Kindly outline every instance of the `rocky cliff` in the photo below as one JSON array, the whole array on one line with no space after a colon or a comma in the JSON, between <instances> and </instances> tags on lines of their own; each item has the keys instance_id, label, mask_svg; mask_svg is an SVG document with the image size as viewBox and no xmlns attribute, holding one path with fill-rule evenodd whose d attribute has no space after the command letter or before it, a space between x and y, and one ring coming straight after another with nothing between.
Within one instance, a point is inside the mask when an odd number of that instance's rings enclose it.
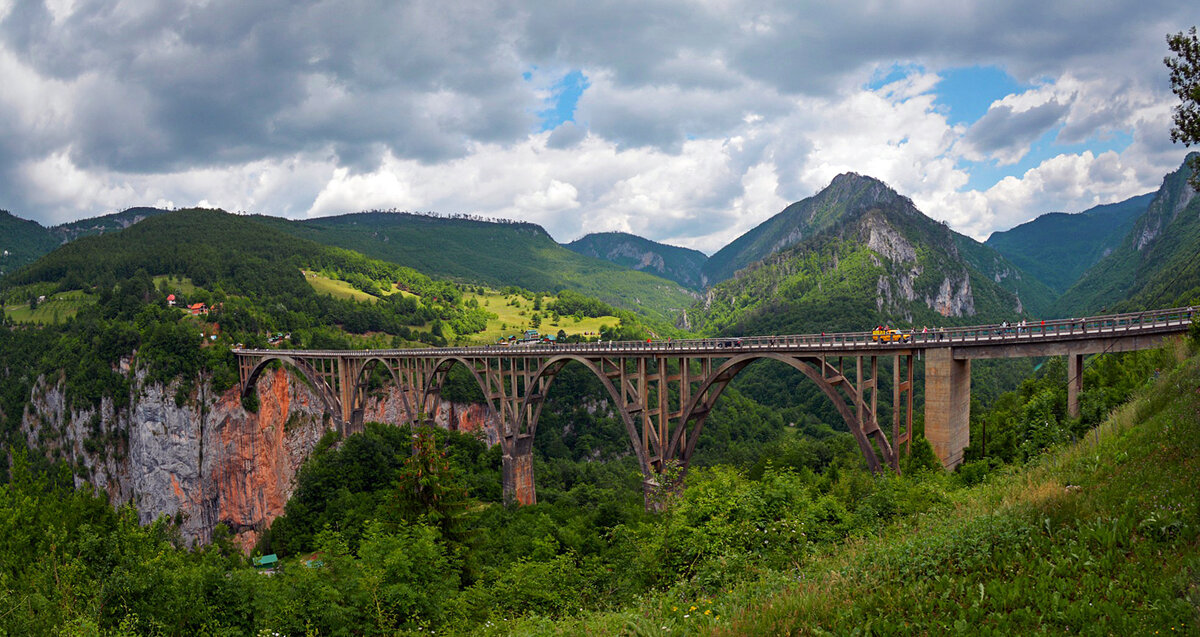
<instances>
[{"instance_id":1,"label":"rocky cliff","mask_svg":"<svg viewBox=\"0 0 1200 637\"><path fill-rule=\"evenodd\" d=\"M257 386L261 406L256 414L243 409L237 389L215 395L203 379L182 406L175 401L175 387L145 383L141 375L136 375L129 407L116 410L108 399L95 409L69 410L61 382L42 380L35 388L21 426L31 446L72 464L78 485L86 481L107 492L114 504L133 503L144 523L163 515L175 518L186 541L207 543L216 524L225 523L247 551L284 507L291 494L297 472L324 433L334 426L316 394L281 369L263 374ZM465 406L442 402L433 417L440 426L462 431L479 431L492 445L498 440L498 429L482 405ZM365 420L398 423L402 412L399 391L386 391L370 400Z\"/></svg>"}]
</instances>

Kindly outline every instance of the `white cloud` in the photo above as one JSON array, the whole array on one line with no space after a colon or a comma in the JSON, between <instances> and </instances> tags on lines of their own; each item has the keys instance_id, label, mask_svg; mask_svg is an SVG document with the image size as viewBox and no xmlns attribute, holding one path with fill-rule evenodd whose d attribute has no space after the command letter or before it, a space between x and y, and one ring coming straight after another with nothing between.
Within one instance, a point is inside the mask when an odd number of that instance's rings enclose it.
<instances>
[{"instance_id":1,"label":"white cloud","mask_svg":"<svg viewBox=\"0 0 1200 637\"><path fill-rule=\"evenodd\" d=\"M1163 35L1192 18L1186 6L1163 0L1105 3L1080 11L1040 1L945 6L929 1L856 6L718 1L697 4L627 0L600 3L571 0L515 10L510 3L360 0L343 3L211 0L177 10L153 3L54 0L49 6L0 0L0 206L51 223L156 201L185 206L205 201L231 209L295 216L327 215L376 208L508 216L540 223L563 242L593 231L624 230L710 252L846 171L878 176L928 213L978 237L1053 209L1075 210L1151 190L1184 156L1167 138L1172 100L1165 83ZM975 64L1000 66L1032 88L1000 99L973 126L951 125L936 105L937 69ZM591 83L577 105L576 123L534 133L550 85L571 70L581 70ZM1013 175L983 190L966 190L973 161L1014 165ZM1027 167L1035 141L1057 129L1057 143L1081 145ZM878 68L912 68L907 75L875 91L862 89ZM1127 148L1106 153L1105 138L1133 138Z\"/></svg>"}]
</instances>

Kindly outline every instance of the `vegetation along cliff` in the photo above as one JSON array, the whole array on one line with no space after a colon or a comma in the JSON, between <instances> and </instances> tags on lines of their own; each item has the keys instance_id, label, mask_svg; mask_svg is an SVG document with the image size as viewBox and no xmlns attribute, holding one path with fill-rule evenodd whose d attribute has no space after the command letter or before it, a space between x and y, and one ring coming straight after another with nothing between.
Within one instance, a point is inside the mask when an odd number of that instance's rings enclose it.
<instances>
[{"instance_id":1,"label":"vegetation along cliff","mask_svg":"<svg viewBox=\"0 0 1200 637\"><path fill-rule=\"evenodd\" d=\"M926 217L907 199L874 178L847 174L837 177L827 189L788 208L718 253L709 263L728 250L724 263L738 263L767 251L763 257L707 291L705 298L689 310L683 323L706 333L794 333L866 329L876 324L901 322L907 326L1010 319L1042 308L1050 298L1044 286L1027 277L993 251ZM1035 308L1026 308L1026 298L1035 302Z\"/></svg>"}]
</instances>

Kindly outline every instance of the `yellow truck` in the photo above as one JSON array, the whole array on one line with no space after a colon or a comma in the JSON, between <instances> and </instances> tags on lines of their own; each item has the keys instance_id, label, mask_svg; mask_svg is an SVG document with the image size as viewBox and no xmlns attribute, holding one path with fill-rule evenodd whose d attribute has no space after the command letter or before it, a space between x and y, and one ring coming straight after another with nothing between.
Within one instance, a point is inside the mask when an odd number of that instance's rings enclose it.
<instances>
[{"instance_id":1,"label":"yellow truck","mask_svg":"<svg viewBox=\"0 0 1200 637\"><path fill-rule=\"evenodd\" d=\"M872 331L872 340L877 343L886 342L911 342L911 335L904 333L898 329L886 328L881 329L876 329Z\"/></svg>"}]
</instances>

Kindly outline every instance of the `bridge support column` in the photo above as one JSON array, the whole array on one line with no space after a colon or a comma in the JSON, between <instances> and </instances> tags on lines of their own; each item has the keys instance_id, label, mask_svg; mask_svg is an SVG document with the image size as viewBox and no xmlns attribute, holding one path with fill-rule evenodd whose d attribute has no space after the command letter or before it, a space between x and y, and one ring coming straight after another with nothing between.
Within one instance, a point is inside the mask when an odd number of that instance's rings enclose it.
<instances>
[{"instance_id":1,"label":"bridge support column","mask_svg":"<svg viewBox=\"0 0 1200 637\"><path fill-rule=\"evenodd\" d=\"M925 436L946 469L954 469L962 462L963 452L969 441L970 383L970 360L955 360L951 348L926 349L925 426Z\"/></svg>"},{"instance_id":2,"label":"bridge support column","mask_svg":"<svg viewBox=\"0 0 1200 637\"><path fill-rule=\"evenodd\" d=\"M1083 360L1085 355L1074 353L1067 354L1067 413L1069 418L1076 418L1080 417L1079 398L1083 386L1082 379Z\"/></svg>"},{"instance_id":3,"label":"bridge support column","mask_svg":"<svg viewBox=\"0 0 1200 637\"><path fill-rule=\"evenodd\" d=\"M518 436L505 451L502 457L502 476L503 498L506 503L516 502L522 505L529 505L536 504L536 493L534 481L532 458L532 450L533 436L529 435Z\"/></svg>"}]
</instances>

